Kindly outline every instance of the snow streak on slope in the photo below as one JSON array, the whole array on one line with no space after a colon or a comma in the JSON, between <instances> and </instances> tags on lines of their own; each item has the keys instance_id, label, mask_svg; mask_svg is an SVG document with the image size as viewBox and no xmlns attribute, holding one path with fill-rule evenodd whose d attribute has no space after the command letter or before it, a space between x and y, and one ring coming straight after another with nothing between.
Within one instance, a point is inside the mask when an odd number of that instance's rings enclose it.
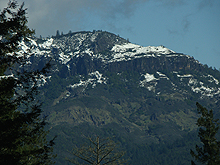
<instances>
[{"instance_id":1,"label":"snow streak on slope","mask_svg":"<svg viewBox=\"0 0 220 165\"><path fill-rule=\"evenodd\" d=\"M216 95L220 94L220 88L218 87L211 86L213 87L203 84L205 83L194 78L190 78L188 84L189 87L191 87L192 91L196 93L200 93L204 96L212 97ZM218 84L218 80L214 83ZM214 78L213 75L212 77Z\"/></svg>"},{"instance_id":2,"label":"snow streak on slope","mask_svg":"<svg viewBox=\"0 0 220 165\"><path fill-rule=\"evenodd\" d=\"M91 84L93 89L97 84L106 84L107 78L103 77L104 76L100 73L98 72L100 71L94 71L96 72L89 73L89 76L90 78L86 80L80 79L80 82L72 85L68 85L70 86L68 87L75 88L82 86L84 87L84 91L90 83L90 86Z\"/></svg>"},{"instance_id":3,"label":"snow streak on slope","mask_svg":"<svg viewBox=\"0 0 220 165\"><path fill-rule=\"evenodd\" d=\"M206 81L210 83L209 85L208 85L200 80L200 81L193 76L194 75L188 74L182 75L175 71L175 72L172 73L178 78L180 83L178 86L174 84L173 83L166 75L160 72L156 72L156 74L151 74L147 73L141 76L145 77L143 78L145 79L139 82L140 87L144 87L151 91L155 92L157 86L159 81L162 79L167 79L165 80L169 81L172 86L172 89L176 91L176 90L180 90L184 87L187 86L193 91L191 92L200 93L203 98L203 96L212 97L220 94L220 88L215 85L219 85L219 81L211 75L203 76L203 81Z\"/></svg>"},{"instance_id":4,"label":"snow streak on slope","mask_svg":"<svg viewBox=\"0 0 220 165\"><path fill-rule=\"evenodd\" d=\"M205 83L200 80L199 80L192 75L191 74L181 75L176 72L177 76L183 84L185 83L190 87L192 91L196 93L200 93L203 96L213 97L214 96L220 94L220 88L215 85L218 85L219 81L211 75L206 75L208 76L203 75L202 77L203 81L205 81L209 82L209 84Z\"/></svg>"},{"instance_id":5,"label":"snow streak on slope","mask_svg":"<svg viewBox=\"0 0 220 165\"><path fill-rule=\"evenodd\" d=\"M140 87L148 87L146 88L150 91L154 91L157 84L156 80L159 80L155 78L154 75L155 74L151 74L147 73L145 75L141 75L144 76L145 79L141 81L140 81L139 85L140 83Z\"/></svg>"},{"instance_id":6,"label":"snow streak on slope","mask_svg":"<svg viewBox=\"0 0 220 165\"><path fill-rule=\"evenodd\" d=\"M157 85L159 80L163 79L170 80L166 75L160 72L155 72L157 73L157 77L159 78L155 78L154 74L145 73L147 74L141 76L144 76L144 80L140 81L139 85L141 86L139 87L148 87L146 88L150 91L154 91L155 93L155 88ZM172 81L171 84L173 85Z\"/></svg>"},{"instance_id":7,"label":"snow streak on slope","mask_svg":"<svg viewBox=\"0 0 220 165\"><path fill-rule=\"evenodd\" d=\"M42 56L47 57L49 57L51 53L51 47L55 45L51 45L53 44L53 40L54 39L50 38L46 40L41 44L37 44L37 43L34 39L30 38L28 38L29 42L28 43L23 41L19 44L20 48L20 51L19 50L18 54L20 53L22 55L23 53L27 53L26 55L29 59L30 55L34 55L36 57Z\"/></svg>"}]
</instances>

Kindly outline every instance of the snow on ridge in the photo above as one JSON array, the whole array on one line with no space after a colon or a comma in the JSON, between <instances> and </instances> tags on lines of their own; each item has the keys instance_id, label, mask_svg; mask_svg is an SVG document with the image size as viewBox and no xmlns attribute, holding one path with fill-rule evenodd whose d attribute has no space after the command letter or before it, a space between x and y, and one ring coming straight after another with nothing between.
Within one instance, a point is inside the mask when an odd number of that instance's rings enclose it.
<instances>
[{"instance_id":1,"label":"snow on ridge","mask_svg":"<svg viewBox=\"0 0 220 165\"><path fill-rule=\"evenodd\" d=\"M131 49L140 48L141 46L135 44L129 43L127 43L123 45L118 45L118 44L113 47L112 50L112 51L117 52L124 52L128 50L126 49Z\"/></svg>"},{"instance_id":2,"label":"snow on ridge","mask_svg":"<svg viewBox=\"0 0 220 165\"><path fill-rule=\"evenodd\" d=\"M95 32L94 35L93 33L90 39L93 43L97 37L99 33Z\"/></svg>"},{"instance_id":3,"label":"snow on ridge","mask_svg":"<svg viewBox=\"0 0 220 165\"><path fill-rule=\"evenodd\" d=\"M152 46L144 47L139 45L130 43L125 43L127 44L119 45L115 45L112 49L113 52L120 53L120 52L122 53L129 50L129 48L132 52L141 53L148 53L152 52L160 54L164 54L175 53L175 52L163 46L156 46L158 47Z\"/></svg>"},{"instance_id":4,"label":"snow on ridge","mask_svg":"<svg viewBox=\"0 0 220 165\"><path fill-rule=\"evenodd\" d=\"M87 42L83 42L88 39L90 39L93 43L97 37L98 33L90 34L84 34L78 33L80 34L76 34L73 36L69 37L63 36L65 37L61 39L47 38L47 40L40 44L36 44L35 40L31 40L31 44L34 45L34 49L32 50L35 55L35 56L39 56L43 55L46 56L50 56L52 48L57 48L60 50L59 53L59 59L62 64L66 64L67 62L71 60L72 57L78 57L82 55L87 54L93 58L101 58L104 63L108 63L122 61L126 61L131 60L135 58L150 57L157 57L162 55L163 54L169 56L166 54L169 54L174 53L174 54L170 56L176 56L174 51L168 49L163 46L156 46L158 47L152 46L144 47L139 45L130 43L126 43L121 45L117 44L112 48L112 55L111 57L103 56L103 54L95 54L89 47L89 45L86 45ZM22 46L23 51L27 51L29 47L23 43ZM80 45L84 44L85 48L84 50L81 50Z\"/></svg>"},{"instance_id":5,"label":"snow on ridge","mask_svg":"<svg viewBox=\"0 0 220 165\"><path fill-rule=\"evenodd\" d=\"M73 40L77 43L77 44L75 48L76 50L80 50L80 46L81 46L88 36L88 34L81 34L79 33L73 36L73 38L77 38Z\"/></svg>"},{"instance_id":6,"label":"snow on ridge","mask_svg":"<svg viewBox=\"0 0 220 165\"><path fill-rule=\"evenodd\" d=\"M54 40L55 39L51 38L49 39L42 44L39 44L39 47L45 49L50 49L51 45L52 46Z\"/></svg>"},{"instance_id":7,"label":"snow on ridge","mask_svg":"<svg viewBox=\"0 0 220 165\"><path fill-rule=\"evenodd\" d=\"M51 38L46 41L42 44L37 44L37 43L34 39L30 38L28 38L29 42L25 42L23 39L19 44L20 50L19 49L18 55L23 56L23 53L26 53L28 54L25 55L29 58L31 56L30 54L34 55L35 56L39 56L43 55L46 56L50 56L51 51L50 51L53 41L53 39ZM32 53L28 53L27 52L31 51L30 52ZM31 61L27 62L30 63L30 62ZM44 50L41 50L42 49Z\"/></svg>"},{"instance_id":8,"label":"snow on ridge","mask_svg":"<svg viewBox=\"0 0 220 165\"><path fill-rule=\"evenodd\" d=\"M134 58L149 57L153 57L160 56L163 54L168 54L175 53L175 52L169 49L164 47L165 46L156 46L158 47L152 46L145 47L135 44L130 43L126 43L122 45L120 45L116 44L111 50L113 53L113 59L109 60L108 62L122 61L127 60L131 60Z\"/></svg>"}]
</instances>

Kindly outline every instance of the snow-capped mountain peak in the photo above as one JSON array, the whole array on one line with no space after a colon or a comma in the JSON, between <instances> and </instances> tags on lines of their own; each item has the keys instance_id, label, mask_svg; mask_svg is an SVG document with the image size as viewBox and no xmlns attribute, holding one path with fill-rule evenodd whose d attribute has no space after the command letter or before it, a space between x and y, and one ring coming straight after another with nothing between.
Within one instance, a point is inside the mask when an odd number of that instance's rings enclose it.
<instances>
[{"instance_id":1,"label":"snow-capped mountain peak","mask_svg":"<svg viewBox=\"0 0 220 165\"><path fill-rule=\"evenodd\" d=\"M77 83L68 85L74 88L85 86L85 90L90 83L94 88L98 84L108 84L108 76L105 75L107 71L110 72L120 73L130 71L135 71L140 73L139 86L145 88L154 93L162 93L160 84L166 82L170 84L169 91L182 91L182 88L187 88L192 92L201 94L203 96L213 97L220 94L219 78L209 73L202 73L201 70L205 71L204 66L190 56L178 53L163 46L149 46L145 47L131 43L117 35L108 32L96 31L91 32L79 32L58 36L46 38L30 38L28 42L21 42L20 46L21 48L20 52L27 52L31 47L31 50L34 55L27 64L30 65L37 62L40 63L45 63L44 60L50 58L56 64L53 70L57 72L61 72L63 77L73 76L78 75L82 76Z\"/></svg>"}]
</instances>

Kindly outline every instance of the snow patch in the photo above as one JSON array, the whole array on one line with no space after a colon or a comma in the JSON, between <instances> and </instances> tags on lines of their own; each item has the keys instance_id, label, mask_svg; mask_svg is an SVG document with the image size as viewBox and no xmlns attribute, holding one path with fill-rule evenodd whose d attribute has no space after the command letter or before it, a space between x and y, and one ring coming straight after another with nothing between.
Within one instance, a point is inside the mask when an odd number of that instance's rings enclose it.
<instances>
[{"instance_id":1,"label":"snow patch","mask_svg":"<svg viewBox=\"0 0 220 165\"><path fill-rule=\"evenodd\" d=\"M141 76L144 76L145 79L142 81L140 81L140 87L144 87L146 86L149 91L155 91L155 88L157 84L156 80L157 81L163 78L164 80L164 78L168 80L170 80L166 75L158 71L157 73L160 77L159 78L155 78L154 74L145 73L147 74ZM175 86L172 82L170 83Z\"/></svg>"},{"instance_id":2,"label":"snow patch","mask_svg":"<svg viewBox=\"0 0 220 165\"><path fill-rule=\"evenodd\" d=\"M111 51L113 52L113 58L107 62L124 61L126 61L131 60L135 58L150 57L155 57L163 55L161 54L167 55L165 54L175 53L175 52L169 49L164 47L165 46L159 46L157 47L153 46L143 47L135 44L129 43L125 43L127 44L119 45L115 45L112 49Z\"/></svg>"},{"instance_id":3,"label":"snow patch","mask_svg":"<svg viewBox=\"0 0 220 165\"><path fill-rule=\"evenodd\" d=\"M15 77L14 76L13 74L9 75L0 76L0 80L3 79L7 79L11 77Z\"/></svg>"},{"instance_id":4,"label":"snow patch","mask_svg":"<svg viewBox=\"0 0 220 165\"><path fill-rule=\"evenodd\" d=\"M157 72L157 73L160 77L161 78L166 78L168 81L169 79L166 75L161 73L162 72Z\"/></svg>"},{"instance_id":5,"label":"snow patch","mask_svg":"<svg viewBox=\"0 0 220 165\"><path fill-rule=\"evenodd\" d=\"M154 74L150 74L146 73L144 76L145 78L146 79L142 81L147 82L149 82L154 80L158 80L154 77Z\"/></svg>"},{"instance_id":6,"label":"snow patch","mask_svg":"<svg viewBox=\"0 0 220 165\"><path fill-rule=\"evenodd\" d=\"M87 87L90 83L91 84L93 89L97 84L97 83L102 84L107 84L107 78L103 77L104 76L100 73L98 72L100 71L96 71L94 72L89 73L90 78L86 80L81 80L80 78L80 82L72 85L70 85L67 87L76 88L82 86L84 87L84 89L84 91L86 87L87 89Z\"/></svg>"},{"instance_id":7,"label":"snow patch","mask_svg":"<svg viewBox=\"0 0 220 165\"><path fill-rule=\"evenodd\" d=\"M153 85L149 86L146 88L150 91L155 91L155 88L156 84L155 86Z\"/></svg>"},{"instance_id":8,"label":"snow patch","mask_svg":"<svg viewBox=\"0 0 220 165\"><path fill-rule=\"evenodd\" d=\"M159 79L157 79L153 76L155 75L153 74L146 73L147 74L141 76L144 76L145 79L139 83L140 87L145 87L146 86L146 87L149 91L153 91L154 93L155 89L155 88L157 84L158 83L154 81ZM147 84L147 87L146 85Z\"/></svg>"},{"instance_id":9,"label":"snow patch","mask_svg":"<svg viewBox=\"0 0 220 165\"><path fill-rule=\"evenodd\" d=\"M53 40L55 39L51 38L49 39L42 44L39 44L39 47L43 49L50 49L51 45L53 44Z\"/></svg>"},{"instance_id":10,"label":"snow patch","mask_svg":"<svg viewBox=\"0 0 220 165\"><path fill-rule=\"evenodd\" d=\"M182 75L178 75L177 73L177 77L183 78L187 78L194 77L190 74Z\"/></svg>"},{"instance_id":11,"label":"snow patch","mask_svg":"<svg viewBox=\"0 0 220 165\"><path fill-rule=\"evenodd\" d=\"M30 49L25 43L23 39L19 44L19 46L21 49L22 50L18 52L28 52L29 48Z\"/></svg>"},{"instance_id":12,"label":"snow patch","mask_svg":"<svg viewBox=\"0 0 220 165\"><path fill-rule=\"evenodd\" d=\"M90 40L93 42L95 41L99 33L96 33L92 35Z\"/></svg>"},{"instance_id":13,"label":"snow patch","mask_svg":"<svg viewBox=\"0 0 220 165\"><path fill-rule=\"evenodd\" d=\"M59 60L63 63L61 64L65 64L71 60L70 55L65 55L64 52L61 52L59 55Z\"/></svg>"},{"instance_id":14,"label":"snow patch","mask_svg":"<svg viewBox=\"0 0 220 165\"><path fill-rule=\"evenodd\" d=\"M219 83L219 81L211 75L208 75L208 77L212 79L208 80L209 82L213 82L218 85Z\"/></svg>"},{"instance_id":15,"label":"snow patch","mask_svg":"<svg viewBox=\"0 0 220 165\"><path fill-rule=\"evenodd\" d=\"M37 80L38 86L41 87L39 86L43 86L48 82L46 81L50 80L51 76L40 75L40 79Z\"/></svg>"},{"instance_id":16,"label":"snow patch","mask_svg":"<svg viewBox=\"0 0 220 165\"><path fill-rule=\"evenodd\" d=\"M200 94L204 96L213 97L215 95L216 95L220 94L220 88L214 87L212 87L204 86L204 83L202 82L198 82L198 80L196 79L190 78L188 85L189 86L190 86L192 91L196 93L202 93Z\"/></svg>"}]
</instances>

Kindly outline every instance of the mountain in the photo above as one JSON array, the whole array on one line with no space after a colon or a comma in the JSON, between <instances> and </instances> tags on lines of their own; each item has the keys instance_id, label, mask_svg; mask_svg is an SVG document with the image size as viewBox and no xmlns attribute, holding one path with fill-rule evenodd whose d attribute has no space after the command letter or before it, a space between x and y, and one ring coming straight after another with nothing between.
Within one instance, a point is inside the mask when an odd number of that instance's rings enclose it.
<instances>
[{"instance_id":1,"label":"mountain","mask_svg":"<svg viewBox=\"0 0 220 165\"><path fill-rule=\"evenodd\" d=\"M29 42L23 42L20 44L21 52L31 50L33 56L28 57L28 61L26 65L27 69L38 69L43 67L49 60L52 64L51 73L46 77L42 76L42 80L39 83L41 93L38 99L43 102L44 115L48 115L49 128L52 135L58 134L55 151L58 155L57 160L57 164L68 164L64 158L70 156L67 150L70 151L73 146L84 142L82 137L97 135L105 137L115 137L115 139L123 149L127 151L127 155L131 160L131 164L178 164L180 161L183 164L189 164L191 158L189 154L189 150L198 140L196 136L197 127L195 123L198 117L195 104L198 101L204 106L209 109L213 109L216 117L220 117L219 107L220 109L220 72L207 66L202 64L191 56L181 53L177 53L163 46L152 46L144 47L130 42L117 35L104 31L96 31L90 32L85 31L44 38L39 38L35 37L31 38Z\"/></svg>"}]
</instances>

